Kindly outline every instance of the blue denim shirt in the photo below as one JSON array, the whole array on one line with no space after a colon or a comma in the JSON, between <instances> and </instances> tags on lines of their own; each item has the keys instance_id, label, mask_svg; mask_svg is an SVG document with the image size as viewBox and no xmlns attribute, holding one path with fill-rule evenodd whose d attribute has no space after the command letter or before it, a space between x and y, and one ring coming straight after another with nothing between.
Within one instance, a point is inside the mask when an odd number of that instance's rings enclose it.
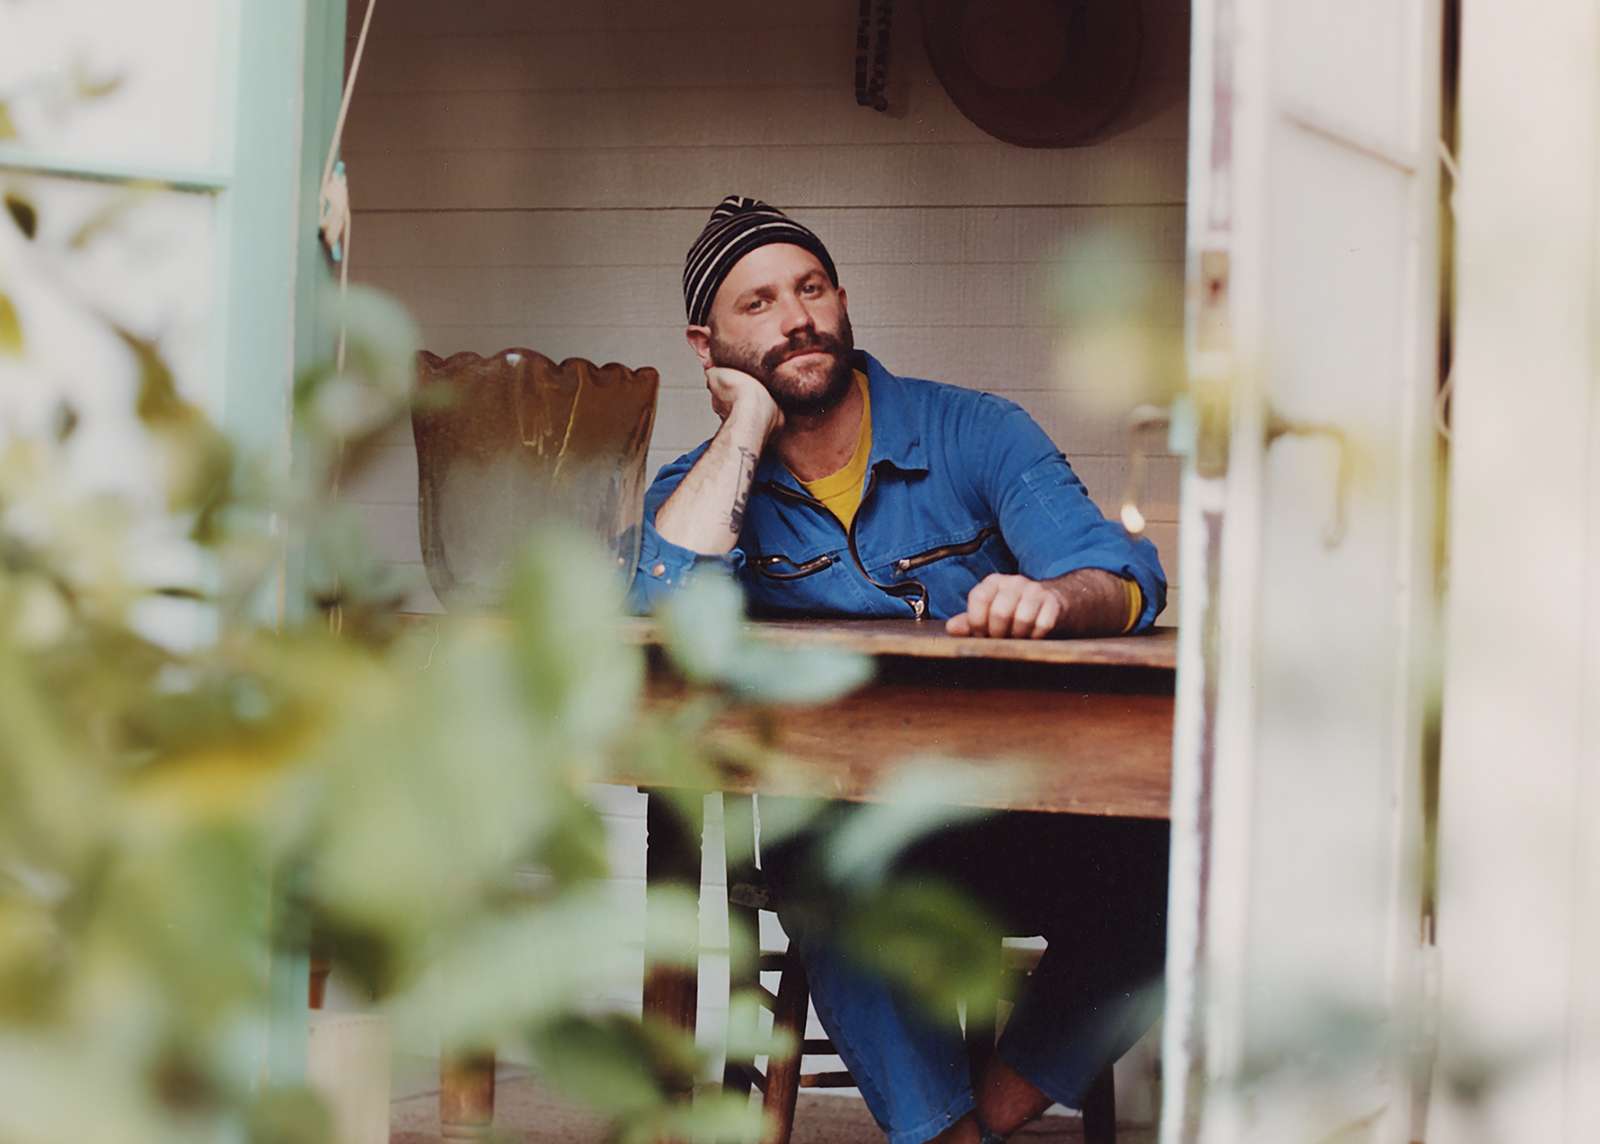
<instances>
[{"instance_id":1,"label":"blue denim shirt","mask_svg":"<svg viewBox=\"0 0 1600 1144\"><path fill-rule=\"evenodd\" d=\"M632 610L646 612L703 563L721 564L738 577L754 615L947 618L965 611L967 593L989 573L1017 573L1040 581L1081 569L1102 569L1138 582L1145 604L1136 631L1150 626L1165 604L1166 581L1153 543L1131 538L1119 524L1106 520L1051 439L1021 407L1005 399L965 388L895 376L865 353L856 355L869 380L873 434L865 493L850 530L809 494L771 450L759 460L737 546L726 556L706 557L667 541L654 528L656 513L708 447L708 442L663 467L646 494L640 560L629 597Z\"/></svg>"}]
</instances>

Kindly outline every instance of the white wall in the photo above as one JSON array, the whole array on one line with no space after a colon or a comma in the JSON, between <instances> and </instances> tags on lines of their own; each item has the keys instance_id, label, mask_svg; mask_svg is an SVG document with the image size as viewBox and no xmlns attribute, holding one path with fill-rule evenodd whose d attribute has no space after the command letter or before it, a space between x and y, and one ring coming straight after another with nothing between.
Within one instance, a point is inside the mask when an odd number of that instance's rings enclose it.
<instances>
[{"instance_id":1,"label":"white wall","mask_svg":"<svg viewBox=\"0 0 1600 1144\"><path fill-rule=\"evenodd\" d=\"M355 211L353 277L397 293L420 321L426 347L440 354L528 346L556 359L571 355L659 368L664 382L650 458L652 471L715 430L698 366L683 340L682 259L713 205L726 193L754 194L796 215L828 243L850 295L857 341L896 371L1002 392L1031 410L1065 451L1101 505L1114 513L1127 468L1121 418L1151 382L1136 366L1090 346L1111 319L1176 354L1182 324L1188 15L1186 0L1145 0L1147 58L1144 88L1123 131L1093 148L1029 150L994 141L959 114L930 72L915 3L897 5L888 115L855 106L853 85L856 2L843 0L779 7L724 2L485 0L469 5L387 0L378 10L344 144ZM421 575L415 514L416 460L408 435L398 435L346 496L361 506L385 557ZM1177 460L1162 455L1153 464L1145 509L1172 582L1176 585ZM642 885L640 797L629 791L603 794L628 886ZM1108 308L1112 284L1132 280L1133 302ZM424 588L412 606L438 607ZM719 1005L714 984L702 1000Z\"/></svg>"}]
</instances>

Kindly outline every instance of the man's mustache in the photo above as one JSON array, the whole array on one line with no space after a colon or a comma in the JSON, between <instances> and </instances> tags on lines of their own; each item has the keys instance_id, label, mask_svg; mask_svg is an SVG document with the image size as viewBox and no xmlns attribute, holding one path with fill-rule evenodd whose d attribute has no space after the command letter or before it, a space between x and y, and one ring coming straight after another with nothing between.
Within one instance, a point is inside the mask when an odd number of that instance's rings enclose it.
<instances>
[{"instance_id":1,"label":"man's mustache","mask_svg":"<svg viewBox=\"0 0 1600 1144\"><path fill-rule=\"evenodd\" d=\"M820 351L831 353L836 357L844 355L847 351L844 342L833 335L814 330L799 332L766 353L762 360L763 368L770 373L791 356L804 352Z\"/></svg>"}]
</instances>

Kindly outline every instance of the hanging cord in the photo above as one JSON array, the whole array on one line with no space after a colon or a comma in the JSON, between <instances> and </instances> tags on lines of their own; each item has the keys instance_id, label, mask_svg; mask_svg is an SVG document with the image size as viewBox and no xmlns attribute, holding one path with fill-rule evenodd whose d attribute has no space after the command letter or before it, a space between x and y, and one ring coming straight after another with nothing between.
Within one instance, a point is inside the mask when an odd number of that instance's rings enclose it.
<instances>
[{"instance_id":1,"label":"hanging cord","mask_svg":"<svg viewBox=\"0 0 1600 1144\"><path fill-rule=\"evenodd\" d=\"M1446 441L1450 441L1452 435L1449 416L1449 404L1453 393L1454 371L1452 366L1444 379L1436 395L1434 405L1434 418L1436 430ZM1447 197L1447 205L1452 216L1457 214L1457 197L1460 179L1458 165L1445 141L1441 138L1437 144L1439 158L1450 178L1450 191Z\"/></svg>"},{"instance_id":2,"label":"hanging cord","mask_svg":"<svg viewBox=\"0 0 1600 1144\"><path fill-rule=\"evenodd\" d=\"M346 360L347 327L343 304L348 292L353 230L348 181L344 162L338 158L343 132L367 41L377 0L367 0L367 5L351 64L323 171L319 207L319 231L332 259L339 266L338 287L341 305L335 357L335 372L343 374ZM342 630L342 587L336 572L328 625L337 636ZM337 502L339 496L345 445L341 440L330 478L330 503Z\"/></svg>"},{"instance_id":3,"label":"hanging cord","mask_svg":"<svg viewBox=\"0 0 1600 1144\"><path fill-rule=\"evenodd\" d=\"M321 236L333 260L340 267L339 288L342 302L348 288L348 274L353 231L348 182L344 163L338 158L343 132L365 49L377 0L368 0L350 71L345 83L340 106L322 176L319 221ZM341 317L336 350L336 368L342 372L345 358L346 328Z\"/></svg>"}]
</instances>

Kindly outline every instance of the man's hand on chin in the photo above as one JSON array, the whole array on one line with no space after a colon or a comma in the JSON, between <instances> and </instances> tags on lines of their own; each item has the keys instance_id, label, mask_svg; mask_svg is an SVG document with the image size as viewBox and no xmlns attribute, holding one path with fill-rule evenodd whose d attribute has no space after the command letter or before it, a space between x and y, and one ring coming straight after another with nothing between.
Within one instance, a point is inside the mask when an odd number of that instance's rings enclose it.
<instances>
[{"instance_id":1,"label":"man's hand on chin","mask_svg":"<svg viewBox=\"0 0 1600 1144\"><path fill-rule=\"evenodd\" d=\"M1042 583L1020 575L990 574L968 593L966 610L946 621L946 633L960 637L1022 638L1038 639L1053 635L1070 636L1116 635L1127 627L1128 590L1120 576L1096 569L1083 569Z\"/></svg>"},{"instance_id":2,"label":"man's hand on chin","mask_svg":"<svg viewBox=\"0 0 1600 1144\"><path fill-rule=\"evenodd\" d=\"M724 423L731 417L751 424L759 430L763 443L782 428L783 422L782 414L768 390L757 378L736 369L712 366L705 370L706 383L713 410Z\"/></svg>"}]
</instances>

